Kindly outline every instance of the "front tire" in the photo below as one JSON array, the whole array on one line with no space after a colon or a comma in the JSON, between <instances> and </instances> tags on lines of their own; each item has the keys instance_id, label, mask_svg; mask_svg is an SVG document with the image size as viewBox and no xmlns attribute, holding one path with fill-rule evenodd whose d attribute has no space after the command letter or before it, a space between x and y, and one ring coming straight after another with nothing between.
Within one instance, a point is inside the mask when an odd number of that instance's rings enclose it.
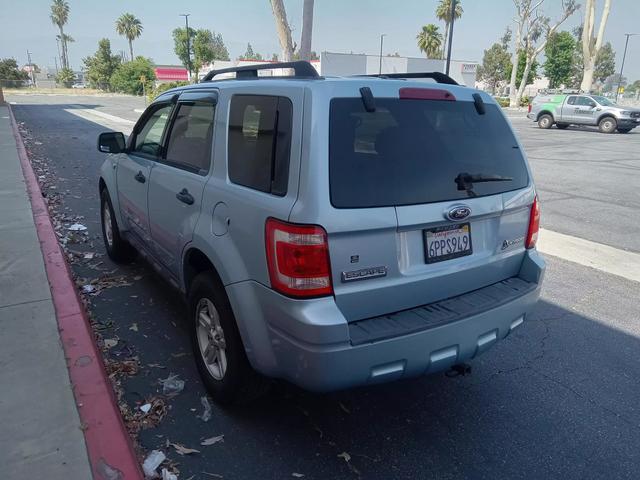
<instances>
[{"instance_id":1,"label":"front tire","mask_svg":"<svg viewBox=\"0 0 640 480\"><path fill-rule=\"evenodd\" d=\"M615 119L611 117L604 117L604 118L600 120L598 124L599 130L603 133L612 133L616 130L617 126L617 123Z\"/></svg>"},{"instance_id":2,"label":"front tire","mask_svg":"<svg viewBox=\"0 0 640 480\"><path fill-rule=\"evenodd\" d=\"M189 290L188 301L189 316L192 322L191 331L193 354L204 385L215 401L221 404L229 404L248 403L266 392L268 383L266 379L253 370L248 360L232 309L223 286L211 272L203 272L196 276Z\"/></svg>"},{"instance_id":3,"label":"front tire","mask_svg":"<svg viewBox=\"0 0 640 480\"><path fill-rule=\"evenodd\" d=\"M115 214L113 208L107 189L106 188L101 191L101 220L103 239L106 251L110 259L117 263L129 263L135 259L137 253L133 247L121 237L116 220Z\"/></svg>"},{"instance_id":4,"label":"front tire","mask_svg":"<svg viewBox=\"0 0 640 480\"><path fill-rule=\"evenodd\" d=\"M544 129L550 129L554 122L552 116L548 114L544 114L540 116L538 120L538 124L539 128Z\"/></svg>"}]
</instances>

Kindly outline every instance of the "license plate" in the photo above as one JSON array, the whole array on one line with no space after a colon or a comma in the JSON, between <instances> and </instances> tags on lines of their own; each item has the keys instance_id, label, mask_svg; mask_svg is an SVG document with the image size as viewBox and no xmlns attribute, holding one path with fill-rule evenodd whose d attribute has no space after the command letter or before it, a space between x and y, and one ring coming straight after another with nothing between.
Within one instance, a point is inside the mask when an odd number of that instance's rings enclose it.
<instances>
[{"instance_id":1,"label":"license plate","mask_svg":"<svg viewBox=\"0 0 640 480\"><path fill-rule=\"evenodd\" d=\"M472 254L472 246L470 228L470 223L465 223L440 227L432 229L423 230L426 262L428 264L465 256Z\"/></svg>"}]
</instances>

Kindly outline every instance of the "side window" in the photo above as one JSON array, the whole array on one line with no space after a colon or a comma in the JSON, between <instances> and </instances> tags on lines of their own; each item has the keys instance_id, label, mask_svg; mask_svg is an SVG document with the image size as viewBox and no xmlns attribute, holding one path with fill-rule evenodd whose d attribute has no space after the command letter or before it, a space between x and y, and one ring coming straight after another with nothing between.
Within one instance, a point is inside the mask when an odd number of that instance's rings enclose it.
<instances>
[{"instance_id":1,"label":"side window","mask_svg":"<svg viewBox=\"0 0 640 480\"><path fill-rule=\"evenodd\" d=\"M168 163L205 175L209 170L211 159L211 151L213 135L214 115L214 106L211 102L196 102L179 103L176 117L169 134L166 157Z\"/></svg>"},{"instance_id":2,"label":"side window","mask_svg":"<svg viewBox=\"0 0 640 480\"><path fill-rule=\"evenodd\" d=\"M581 96L582 97L578 97L576 104L582 106L586 106L590 107L593 106L595 102L593 102L593 100L587 97Z\"/></svg>"},{"instance_id":3,"label":"side window","mask_svg":"<svg viewBox=\"0 0 640 480\"><path fill-rule=\"evenodd\" d=\"M573 96L570 96L567 101L567 104L571 105L575 105L577 97Z\"/></svg>"},{"instance_id":4,"label":"side window","mask_svg":"<svg viewBox=\"0 0 640 480\"><path fill-rule=\"evenodd\" d=\"M163 132L169 117L173 105L167 104L158 107L148 118L135 137L133 152L149 155L157 157L161 152L162 138Z\"/></svg>"},{"instance_id":5,"label":"side window","mask_svg":"<svg viewBox=\"0 0 640 480\"><path fill-rule=\"evenodd\" d=\"M228 170L230 180L234 183L283 197L287 190L292 124L292 103L287 97L248 95L234 95L231 100L228 139Z\"/></svg>"}]
</instances>

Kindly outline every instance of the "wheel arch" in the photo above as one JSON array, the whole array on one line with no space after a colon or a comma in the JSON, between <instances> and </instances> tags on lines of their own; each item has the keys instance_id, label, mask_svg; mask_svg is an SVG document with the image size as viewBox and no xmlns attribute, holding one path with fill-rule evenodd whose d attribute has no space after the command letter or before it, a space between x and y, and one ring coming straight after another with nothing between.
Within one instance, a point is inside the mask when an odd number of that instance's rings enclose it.
<instances>
[{"instance_id":1,"label":"wheel arch","mask_svg":"<svg viewBox=\"0 0 640 480\"><path fill-rule=\"evenodd\" d=\"M616 121L616 125L618 121L618 119L611 113L609 112L601 114L597 119L596 124L597 126L603 119L608 117L611 118Z\"/></svg>"},{"instance_id":2,"label":"wheel arch","mask_svg":"<svg viewBox=\"0 0 640 480\"><path fill-rule=\"evenodd\" d=\"M546 110L542 110L537 114L536 119L535 121L537 122L543 115L547 114L551 116L554 122L555 122L555 118L553 113L551 111L544 109Z\"/></svg>"}]
</instances>

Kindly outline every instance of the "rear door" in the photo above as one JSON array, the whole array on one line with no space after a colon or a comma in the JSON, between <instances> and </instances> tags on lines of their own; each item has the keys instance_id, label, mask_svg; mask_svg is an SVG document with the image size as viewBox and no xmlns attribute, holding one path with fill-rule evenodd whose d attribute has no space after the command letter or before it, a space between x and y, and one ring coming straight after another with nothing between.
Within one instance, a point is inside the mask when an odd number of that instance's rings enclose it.
<instances>
[{"instance_id":1,"label":"rear door","mask_svg":"<svg viewBox=\"0 0 640 480\"><path fill-rule=\"evenodd\" d=\"M561 119L563 122L570 123L579 122L578 111L578 107L576 104L578 97L574 95L568 97L564 103L561 108Z\"/></svg>"},{"instance_id":2,"label":"rear door","mask_svg":"<svg viewBox=\"0 0 640 480\"><path fill-rule=\"evenodd\" d=\"M374 218L371 212L378 210L383 219L390 208L395 210L396 224L392 231L380 223L376 229L358 229L359 221L355 220L351 233L330 234L329 241L336 301L349 321L416 307L480 288L518 274L524 253L524 245L533 193L526 164L519 145L499 108L492 103L485 104L486 113L480 115L471 101L456 100L429 89L409 89L399 98L375 98L376 112L366 112L361 98L335 98L331 101L330 138L330 180L331 200L337 216L353 216L353 212L364 211L362 222Z\"/></svg>"},{"instance_id":3,"label":"rear door","mask_svg":"<svg viewBox=\"0 0 640 480\"><path fill-rule=\"evenodd\" d=\"M177 278L184 246L191 240L202 206L202 193L209 174L211 163L215 107L218 94L214 91L183 92L178 100L172 122L167 134L165 153L152 170L149 185L149 219L151 236L156 256L169 270Z\"/></svg>"}]
</instances>

